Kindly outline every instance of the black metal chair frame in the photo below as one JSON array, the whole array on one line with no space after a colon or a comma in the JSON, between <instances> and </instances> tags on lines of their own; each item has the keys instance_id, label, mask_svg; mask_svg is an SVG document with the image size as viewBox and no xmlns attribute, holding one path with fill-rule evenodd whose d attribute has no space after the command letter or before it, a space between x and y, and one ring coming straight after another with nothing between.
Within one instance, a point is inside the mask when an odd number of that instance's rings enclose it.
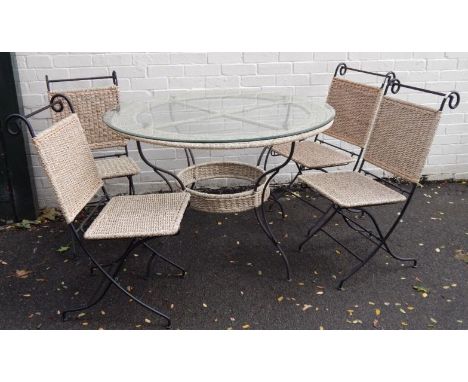
<instances>
[{"instance_id":1,"label":"black metal chair frame","mask_svg":"<svg viewBox=\"0 0 468 382\"><path fill-rule=\"evenodd\" d=\"M394 259L406 262L412 262L415 268L417 264L417 260L413 258L402 258L394 254L389 247L388 240L405 214L415 192L417 185L413 183L409 190L376 175L364 169L365 160L362 160L357 171L367 176L371 176L380 182L397 190L406 195L406 200L403 205L396 218L387 231L384 231L379 225L376 218L366 207L352 208L344 208L332 203L329 208L325 211L304 199L305 198L299 198L303 201L323 213L317 222L313 224L308 231L306 237L299 246L299 251L301 251L306 243L317 233L321 231L343 248L359 261L343 279L339 282L338 289L343 289L343 284L357 272L382 249L392 256ZM365 257L361 257L323 228L336 214L340 215L349 228L355 231L375 245L375 246ZM460 95L455 91L448 93L438 92L403 84L399 80L395 79L387 83L384 94L386 95L390 89L392 94L397 94L401 88L405 88L444 97L438 111L442 111L447 103L450 109L454 109L460 104ZM375 231L367 228L351 216L349 216L356 213L359 214L358 218L368 217L375 228Z\"/></svg>"},{"instance_id":2,"label":"black metal chair frame","mask_svg":"<svg viewBox=\"0 0 468 382\"><path fill-rule=\"evenodd\" d=\"M107 194L104 201L96 204L91 212L83 220L79 225L76 220L68 225L73 238L78 242L80 247L91 263L90 270L93 274L95 270L99 270L103 276L101 281L98 287L92 295L87 304L79 307L63 310L61 315L64 322L70 313L86 310L94 306L102 300L112 285L138 304L153 313L165 319L167 324L166 327L170 328L171 324L171 319L164 313L147 304L135 296L120 284L117 279L118 275L122 269L124 263L133 250L141 245L148 249L152 253L146 266L146 278L150 278L153 263L156 257L182 271L178 276L184 277L186 272L183 268L165 257L148 244L148 241L155 239L155 237L141 238L132 238L124 252L112 262L107 264L102 264L90 252L84 244L83 235L90 223L91 217L95 215L104 204L109 200ZM52 97L49 104L26 115L14 114L9 115L5 120L5 125L9 134L16 135L21 133L22 124L26 125L28 131L32 138L36 137L36 133L33 128L28 119L46 110L51 109L55 112L61 112L64 107L63 100L67 103L72 113L74 113L73 107L69 99L64 95L58 93ZM175 177L182 190L185 189L184 185ZM167 171L167 175L174 175Z\"/></svg>"}]
</instances>

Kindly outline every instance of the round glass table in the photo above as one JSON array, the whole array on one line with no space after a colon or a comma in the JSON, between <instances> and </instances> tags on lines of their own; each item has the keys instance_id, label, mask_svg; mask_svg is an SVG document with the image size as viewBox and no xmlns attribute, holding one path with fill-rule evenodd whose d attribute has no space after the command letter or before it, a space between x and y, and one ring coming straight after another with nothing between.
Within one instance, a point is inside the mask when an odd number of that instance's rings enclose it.
<instances>
[{"instance_id":1,"label":"round glass table","mask_svg":"<svg viewBox=\"0 0 468 382\"><path fill-rule=\"evenodd\" d=\"M120 104L117 109L105 113L104 120L105 124L127 138L136 140L138 151L143 161L155 171L166 183L172 192L174 188L167 178L172 177L182 190L191 193L191 207L205 212L224 213L240 212L253 209L262 229L281 254L286 266L288 281L291 277L288 260L278 241L272 232L267 221L264 205L271 195L269 185L278 172L290 162L294 152L295 142L317 135L330 127L335 117L335 110L326 103L313 102L310 98L255 91L234 90L236 91L209 91L189 92L176 96L158 97ZM256 166L235 162L213 162L196 164L192 149L240 149L253 147L263 148ZM176 175L152 163L146 158L142 149L141 142L164 146L183 148L186 154L188 167ZM205 192L195 187L197 182L215 178L234 178L250 181L254 187L246 191L225 194ZM291 143L290 153L284 162L268 170L259 167L263 154L272 146L281 143Z\"/></svg>"}]
</instances>

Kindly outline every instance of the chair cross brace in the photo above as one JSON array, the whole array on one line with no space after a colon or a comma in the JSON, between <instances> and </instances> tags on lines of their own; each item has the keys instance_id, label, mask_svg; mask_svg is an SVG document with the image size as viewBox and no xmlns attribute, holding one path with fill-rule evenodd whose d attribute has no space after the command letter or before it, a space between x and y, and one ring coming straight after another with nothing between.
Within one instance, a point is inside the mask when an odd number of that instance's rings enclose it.
<instances>
[{"instance_id":1,"label":"chair cross brace","mask_svg":"<svg viewBox=\"0 0 468 382\"><path fill-rule=\"evenodd\" d=\"M148 245L147 241L155 238L152 237L148 238L132 239L123 253L115 260L108 264L101 264L88 250L85 246L82 240L82 236L79 229L72 223L69 227L75 240L79 243L81 249L85 253L92 263L91 271L98 269L103 276L101 282L96 289L86 305L80 306L76 308L67 309L62 312L62 320L66 320L68 314L71 313L86 310L94 306L102 300L112 285L113 285L119 290L138 304L151 312L165 319L169 328L171 324L170 318L165 314L136 297L120 284L118 280L118 275L122 269L124 263L133 250L142 245L151 251L152 255L147 265L147 278L151 270L151 266L155 256L167 262L182 271L182 276L185 276L185 270L173 262L161 255ZM110 270L105 269L110 267Z\"/></svg>"},{"instance_id":2,"label":"chair cross brace","mask_svg":"<svg viewBox=\"0 0 468 382\"><path fill-rule=\"evenodd\" d=\"M321 231L331 238L360 262L354 268L339 282L338 289L343 289L343 284L366 264L372 258L376 255L379 249L383 249L394 258L401 261L409 261L413 263L414 268L417 264L417 260L412 258L402 258L394 254L390 249L388 245L388 240L405 213L415 191L417 185L413 185L405 203L398 215L397 219L393 223L385 234L383 232L374 216L365 208L343 208L337 205L333 204L327 209L319 219L308 231L306 237L299 246L298 250L301 251L306 243L317 233ZM337 214L341 215L349 227L376 245L364 259L356 254L344 244L336 239L332 234L322 228ZM376 230L377 234L361 225L353 219L343 213L347 211L355 212L357 211L369 217ZM360 229L351 226L351 224L355 224Z\"/></svg>"}]
</instances>

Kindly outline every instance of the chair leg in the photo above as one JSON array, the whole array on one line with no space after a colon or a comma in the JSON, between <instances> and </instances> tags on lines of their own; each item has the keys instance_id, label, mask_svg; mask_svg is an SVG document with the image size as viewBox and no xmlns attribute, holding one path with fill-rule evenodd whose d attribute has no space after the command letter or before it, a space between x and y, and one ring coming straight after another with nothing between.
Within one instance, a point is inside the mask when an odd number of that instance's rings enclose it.
<instances>
[{"instance_id":1,"label":"chair leg","mask_svg":"<svg viewBox=\"0 0 468 382\"><path fill-rule=\"evenodd\" d=\"M380 243L370 253L367 257L363 259L360 263L353 267L349 274L341 280L340 281L337 289L342 290L344 282L348 280L351 277L365 265L369 260L375 256L383 244L384 243Z\"/></svg>"},{"instance_id":2,"label":"chair leg","mask_svg":"<svg viewBox=\"0 0 468 382\"><path fill-rule=\"evenodd\" d=\"M272 192L271 191L270 196L274 204L278 205L279 208L283 219L285 218L285 214L284 209L281 203L274 193ZM269 209L270 212L272 209L272 204Z\"/></svg>"},{"instance_id":3,"label":"chair leg","mask_svg":"<svg viewBox=\"0 0 468 382\"><path fill-rule=\"evenodd\" d=\"M263 168L264 166L264 170L266 170L269 158L272 152L272 147L271 145L268 149L267 154L266 152Z\"/></svg>"},{"instance_id":4,"label":"chair leg","mask_svg":"<svg viewBox=\"0 0 468 382\"><path fill-rule=\"evenodd\" d=\"M135 193L135 189L133 180L133 176L128 176L129 188L129 195L134 195Z\"/></svg>"},{"instance_id":5,"label":"chair leg","mask_svg":"<svg viewBox=\"0 0 468 382\"><path fill-rule=\"evenodd\" d=\"M107 191L107 190L104 185L101 188L105 197L109 202L110 198L110 197Z\"/></svg>"},{"instance_id":6,"label":"chair leg","mask_svg":"<svg viewBox=\"0 0 468 382\"><path fill-rule=\"evenodd\" d=\"M303 173L303 169L304 170L302 166L295 163L298 170L296 174L289 184L287 185L288 189L290 189L291 188L298 177L299 176Z\"/></svg>"},{"instance_id":7,"label":"chair leg","mask_svg":"<svg viewBox=\"0 0 468 382\"><path fill-rule=\"evenodd\" d=\"M65 310L62 314L62 319L65 320L68 313L88 309L95 305L105 296L111 285L113 285L119 289L123 293L141 306L155 314L165 319L167 323L166 327L170 327L171 321L168 316L140 300L124 288L116 279L117 274L119 273L126 258L135 248L144 243L147 239L143 239L139 240L133 239L127 248L117 264L116 263L110 273L106 271L84 246L77 232L73 226L71 226L72 232L74 233L75 237L82 249L93 263L98 268L105 278L93 296L94 297L86 306L74 309Z\"/></svg>"},{"instance_id":8,"label":"chair leg","mask_svg":"<svg viewBox=\"0 0 468 382\"><path fill-rule=\"evenodd\" d=\"M363 210L364 213L368 215L376 228L377 231L383 246L385 246L385 247L390 255L397 260L402 261L409 261L413 262L413 267L417 267L417 260L413 258L403 258L396 255L391 251L387 243L387 241L389 237L393 232L393 231L396 226L396 224L392 225L392 227L386 235L384 236L375 218L367 210ZM401 218L401 216L397 216L397 223Z\"/></svg>"},{"instance_id":9,"label":"chair leg","mask_svg":"<svg viewBox=\"0 0 468 382\"><path fill-rule=\"evenodd\" d=\"M70 234L71 238L71 242L73 258L74 259L76 260L78 257L78 255L75 241L75 237L71 232Z\"/></svg>"},{"instance_id":10,"label":"chair leg","mask_svg":"<svg viewBox=\"0 0 468 382\"><path fill-rule=\"evenodd\" d=\"M309 229L305 240L299 245L298 250L302 251L303 247L317 232L331 220L336 213L337 213L338 209L335 205L331 205L329 208L312 227Z\"/></svg>"},{"instance_id":11,"label":"chair leg","mask_svg":"<svg viewBox=\"0 0 468 382\"><path fill-rule=\"evenodd\" d=\"M66 320L67 314L79 311L86 310L92 307L102 300L102 299L112 284L109 278L104 274L103 278L101 282L89 300L88 304L80 307L66 310L62 311L62 320ZM119 272L123 264L131 249L135 242L133 239L130 244L121 256L115 262L105 265L100 265L103 267L113 265L113 267L108 274L111 278L115 278ZM99 269L99 267L96 263L96 266L92 268Z\"/></svg>"},{"instance_id":12,"label":"chair leg","mask_svg":"<svg viewBox=\"0 0 468 382\"><path fill-rule=\"evenodd\" d=\"M389 254L394 258L401 261L409 261L413 262L413 267L416 267L417 263L417 260L413 258L402 258L395 255L390 249L387 242L388 239L393 232L396 227L398 222L401 218L402 213L398 216L396 220L389 230L386 235L384 235L376 220L370 212L364 209L359 209L364 213L370 218L376 229L378 234L380 243L376 247L367 257L354 267L348 275L340 281L338 288L342 290L344 282L348 280L352 276L360 269L374 256L375 256L381 247L384 246Z\"/></svg>"},{"instance_id":13,"label":"chair leg","mask_svg":"<svg viewBox=\"0 0 468 382\"><path fill-rule=\"evenodd\" d=\"M146 274L146 278L149 278L151 273L152 265L155 258L157 257L160 259L173 266L182 272L181 277L184 277L186 274L186 272L182 267L163 256L147 243L142 244L152 252L151 256L147 264Z\"/></svg>"}]
</instances>

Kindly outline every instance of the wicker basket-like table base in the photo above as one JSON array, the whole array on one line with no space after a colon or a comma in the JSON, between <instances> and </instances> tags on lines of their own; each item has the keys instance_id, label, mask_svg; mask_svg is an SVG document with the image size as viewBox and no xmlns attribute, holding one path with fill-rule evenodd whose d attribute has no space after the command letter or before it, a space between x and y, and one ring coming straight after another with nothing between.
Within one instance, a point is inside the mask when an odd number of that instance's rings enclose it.
<instances>
[{"instance_id":1,"label":"wicker basket-like table base","mask_svg":"<svg viewBox=\"0 0 468 382\"><path fill-rule=\"evenodd\" d=\"M253 189L237 193L223 194L216 194L204 192L190 188L191 185L199 181L213 179L220 179L224 178L239 179L251 181L254 185L258 178L264 174L264 170L254 166L236 162L211 162L191 166L179 172L178 176L186 187L186 191L191 194L190 207L199 211L214 213L235 213L254 209L262 204L262 195L266 179L264 178L256 190ZM269 187L265 190L264 201L269 198L270 192Z\"/></svg>"}]
</instances>

